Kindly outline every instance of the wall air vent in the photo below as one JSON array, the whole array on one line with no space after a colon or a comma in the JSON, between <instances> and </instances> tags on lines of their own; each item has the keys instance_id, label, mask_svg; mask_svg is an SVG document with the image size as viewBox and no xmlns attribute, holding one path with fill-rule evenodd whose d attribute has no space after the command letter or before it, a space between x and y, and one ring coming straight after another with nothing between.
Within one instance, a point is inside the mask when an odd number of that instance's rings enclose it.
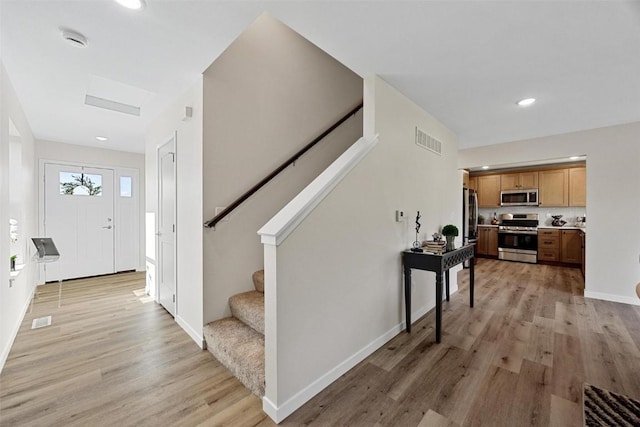
<instances>
[{"instance_id":1,"label":"wall air vent","mask_svg":"<svg viewBox=\"0 0 640 427\"><path fill-rule=\"evenodd\" d=\"M438 140L420 129L417 126L415 129L415 141L416 145L440 155L442 151L442 143Z\"/></svg>"},{"instance_id":2,"label":"wall air vent","mask_svg":"<svg viewBox=\"0 0 640 427\"><path fill-rule=\"evenodd\" d=\"M31 329L35 329L43 327L50 326L51 324L52 316L49 315L44 317L33 319Z\"/></svg>"},{"instance_id":3,"label":"wall air vent","mask_svg":"<svg viewBox=\"0 0 640 427\"><path fill-rule=\"evenodd\" d=\"M127 104L110 100L97 97L87 94L85 97L85 104L96 107L118 112L132 115L136 116L140 116L140 107Z\"/></svg>"}]
</instances>

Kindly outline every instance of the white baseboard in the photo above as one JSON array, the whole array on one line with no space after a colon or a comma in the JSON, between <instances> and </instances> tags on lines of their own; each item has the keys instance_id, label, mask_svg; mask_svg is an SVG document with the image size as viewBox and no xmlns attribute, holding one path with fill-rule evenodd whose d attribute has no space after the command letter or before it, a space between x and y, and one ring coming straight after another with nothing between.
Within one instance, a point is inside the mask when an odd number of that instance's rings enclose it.
<instances>
[{"instance_id":1,"label":"white baseboard","mask_svg":"<svg viewBox=\"0 0 640 427\"><path fill-rule=\"evenodd\" d=\"M398 334L405 329L405 322L402 321L377 338L322 376L296 394L278 407L269 399L265 395L263 398L263 410L274 422L279 423L344 374L381 347ZM431 303L412 311L412 321L416 320L423 316L435 306L435 302ZM450 295L454 294L458 290L457 285L450 286Z\"/></svg>"},{"instance_id":2,"label":"white baseboard","mask_svg":"<svg viewBox=\"0 0 640 427\"><path fill-rule=\"evenodd\" d=\"M176 316L175 319L176 323L192 338L201 349L206 349L206 345L203 337L202 332L199 333L194 329L183 319L179 316Z\"/></svg>"},{"instance_id":3,"label":"white baseboard","mask_svg":"<svg viewBox=\"0 0 640 427\"><path fill-rule=\"evenodd\" d=\"M27 311L29 308L36 289L35 285L30 293L30 297L26 301L18 320L11 331L10 335L10 339L7 343L6 347L2 349L2 353L0 355L0 374L3 369L13 344L18 333Z\"/></svg>"},{"instance_id":4,"label":"white baseboard","mask_svg":"<svg viewBox=\"0 0 640 427\"><path fill-rule=\"evenodd\" d=\"M312 383L285 402L280 407L276 407L267 397L263 397L263 410L274 422L279 423L309 400L363 360L402 331L402 324L398 324L351 356Z\"/></svg>"},{"instance_id":5,"label":"white baseboard","mask_svg":"<svg viewBox=\"0 0 640 427\"><path fill-rule=\"evenodd\" d=\"M597 299L614 302L635 305L640 305L640 299L635 297L629 297L612 294L591 291L585 290L584 295L586 298L590 298Z\"/></svg>"}]
</instances>

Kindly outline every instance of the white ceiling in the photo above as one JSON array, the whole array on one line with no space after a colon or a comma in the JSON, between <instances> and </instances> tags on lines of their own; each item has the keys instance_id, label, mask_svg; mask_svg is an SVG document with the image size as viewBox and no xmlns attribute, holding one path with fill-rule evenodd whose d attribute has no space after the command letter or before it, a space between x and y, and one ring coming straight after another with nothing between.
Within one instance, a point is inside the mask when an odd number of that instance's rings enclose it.
<instances>
[{"instance_id":1,"label":"white ceiling","mask_svg":"<svg viewBox=\"0 0 640 427\"><path fill-rule=\"evenodd\" d=\"M147 0L147 8L138 12L127 10L110 0L69 1L0 0L1 27L0 54L37 139L42 139L130 151L143 152L145 127L171 100L184 91L258 15L266 10L362 76L378 74L457 133L462 148L640 121L640 1L331 1L213 1ZM95 87L138 100L142 104L140 118L84 105L84 96ZM62 27L79 31L87 37L90 45L84 50L66 44L59 35ZM515 106L517 100L527 97L536 97L539 102L526 109ZM105 144L95 140L96 134L110 137Z\"/></svg>"}]
</instances>

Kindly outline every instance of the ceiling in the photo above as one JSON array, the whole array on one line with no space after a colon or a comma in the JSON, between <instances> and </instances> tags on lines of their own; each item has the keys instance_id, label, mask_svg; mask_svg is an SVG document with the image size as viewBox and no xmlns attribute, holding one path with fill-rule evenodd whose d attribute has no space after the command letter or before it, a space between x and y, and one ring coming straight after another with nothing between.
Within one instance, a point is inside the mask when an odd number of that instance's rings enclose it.
<instances>
[{"instance_id":1,"label":"ceiling","mask_svg":"<svg viewBox=\"0 0 640 427\"><path fill-rule=\"evenodd\" d=\"M0 0L0 54L36 138L143 153L145 128L168 103L191 86L212 61L262 12L268 11L360 75L378 74L459 135L460 147L464 148L640 121L640 1L330 1L214 1L148 0L146 9L132 12L109 0L77 1ZM140 117L84 105L85 94L140 104ZM72 29L86 35L89 47L82 49L69 45L61 38L61 28ZM527 109L515 105L517 100L533 96L539 101ZM95 141L99 134L110 138L105 142Z\"/></svg>"}]
</instances>

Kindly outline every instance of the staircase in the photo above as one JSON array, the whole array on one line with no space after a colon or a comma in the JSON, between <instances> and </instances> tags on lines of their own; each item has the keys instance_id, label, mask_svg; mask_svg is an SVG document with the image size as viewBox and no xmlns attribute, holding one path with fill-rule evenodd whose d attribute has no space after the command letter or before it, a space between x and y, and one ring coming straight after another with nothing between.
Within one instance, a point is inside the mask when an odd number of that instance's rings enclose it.
<instances>
[{"instance_id":1,"label":"staircase","mask_svg":"<svg viewBox=\"0 0 640 427\"><path fill-rule=\"evenodd\" d=\"M254 272L252 279L256 290L238 294L229 298L232 317L217 320L204 326L204 335L208 350L250 390L259 397L264 396L265 381L264 368L264 270Z\"/></svg>"}]
</instances>

